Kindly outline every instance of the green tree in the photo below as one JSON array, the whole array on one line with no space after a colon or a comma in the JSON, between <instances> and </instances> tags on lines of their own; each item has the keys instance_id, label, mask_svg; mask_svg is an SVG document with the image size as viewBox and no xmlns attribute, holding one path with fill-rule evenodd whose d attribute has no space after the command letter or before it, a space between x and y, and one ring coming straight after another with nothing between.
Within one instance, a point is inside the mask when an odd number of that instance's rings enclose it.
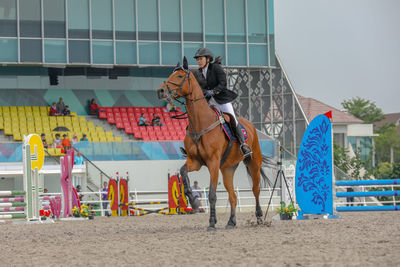
<instances>
[{"instance_id":1,"label":"green tree","mask_svg":"<svg viewBox=\"0 0 400 267\"><path fill-rule=\"evenodd\" d=\"M364 121L365 123L370 124L379 121L383 120L385 117L381 109L376 106L374 102L372 102L369 100L363 99L359 97L355 97L357 98L353 98L350 100L345 100L341 103L343 107L347 112L356 117Z\"/></svg>"},{"instance_id":2,"label":"green tree","mask_svg":"<svg viewBox=\"0 0 400 267\"><path fill-rule=\"evenodd\" d=\"M391 153L391 149L393 149L393 156L395 162L400 162L400 136L398 133L398 125L397 127L392 123L390 124L386 124L379 128L377 132L379 135L374 137L375 144L376 160L378 162L390 162Z\"/></svg>"},{"instance_id":3,"label":"green tree","mask_svg":"<svg viewBox=\"0 0 400 267\"><path fill-rule=\"evenodd\" d=\"M350 158L348 154L348 149L341 147L334 142L334 163L336 167L337 167L350 176L354 179L358 179L361 178L360 175L361 169L367 164L361 160L361 154L359 149L355 153L355 157Z\"/></svg>"}]
</instances>

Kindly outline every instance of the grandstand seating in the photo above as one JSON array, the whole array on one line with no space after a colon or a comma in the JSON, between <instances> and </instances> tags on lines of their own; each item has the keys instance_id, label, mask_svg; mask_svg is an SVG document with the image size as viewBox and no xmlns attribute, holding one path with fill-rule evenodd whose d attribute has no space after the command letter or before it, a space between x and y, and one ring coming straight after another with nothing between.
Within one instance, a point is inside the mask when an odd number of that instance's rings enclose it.
<instances>
[{"instance_id":1,"label":"grandstand seating","mask_svg":"<svg viewBox=\"0 0 400 267\"><path fill-rule=\"evenodd\" d=\"M188 119L173 119L172 116L184 114L180 111L174 112L168 112L162 107L99 107L99 118L106 120L110 124L115 125L116 128L124 131L129 135L133 135L136 139L140 139L144 141L164 141L183 140L186 134L186 128L188 124ZM158 115L161 119L162 126L139 126L138 123L142 112L148 122L151 122L154 113Z\"/></svg>"},{"instance_id":2,"label":"grandstand seating","mask_svg":"<svg viewBox=\"0 0 400 267\"><path fill-rule=\"evenodd\" d=\"M17 106L2 106L0 109L0 130L2 129L5 135L12 136L14 141L22 141L24 136L34 133L40 134L45 133L48 144L52 144L57 133L59 133L61 137L66 133L70 140L75 132L80 140L84 132L87 136L89 141L98 142L120 142L122 141L120 137L114 137L112 132L105 132L102 127L98 126L96 127L93 122L87 121L85 117L81 117L77 116L76 112L71 112L71 117L55 116L49 116L49 107L43 106ZM48 151L53 155L60 155L61 151L55 148ZM71 131L52 131L57 127L66 127Z\"/></svg>"}]
</instances>

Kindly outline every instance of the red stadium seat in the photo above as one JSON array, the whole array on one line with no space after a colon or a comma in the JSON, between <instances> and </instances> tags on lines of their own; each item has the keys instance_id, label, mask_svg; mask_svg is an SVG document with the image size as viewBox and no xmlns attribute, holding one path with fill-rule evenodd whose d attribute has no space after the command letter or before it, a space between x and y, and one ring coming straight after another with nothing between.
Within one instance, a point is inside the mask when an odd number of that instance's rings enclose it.
<instances>
[{"instance_id":1,"label":"red stadium seat","mask_svg":"<svg viewBox=\"0 0 400 267\"><path fill-rule=\"evenodd\" d=\"M125 133L128 134L134 134L134 132L132 128L129 126L128 128L125 124Z\"/></svg>"},{"instance_id":2,"label":"red stadium seat","mask_svg":"<svg viewBox=\"0 0 400 267\"><path fill-rule=\"evenodd\" d=\"M106 107L106 112L109 113L113 113L113 111L112 107Z\"/></svg>"},{"instance_id":3,"label":"red stadium seat","mask_svg":"<svg viewBox=\"0 0 400 267\"><path fill-rule=\"evenodd\" d=\"M121 113L119 112L114 112L114 117L116 118L117 117L121 117Z\"/></svg>"},{"instance_id":4,"label":"red stadium seat","mask_svg":"<svg viewBox=\"0 0 400 267\"><path fill-rule=\"evenodd\" d=\"M156 113L161 113L161 107L155 107L154 110Z\"/></svg>"},{"instance_id":5,"label":"red stadium seat","mask_svg":"<svg viewBox=\"0 0 400 267\"><path fill-rule=\"evenodd\" d=\"M120 107L120 112L123 113L127 113L127 111L126 107Z\"/></svg>"},{"instance_id":6,"label":"red stadium seat","mask_svg":"<svg viewBox=\"0 0 400 267\"><path fill-rule=\"evenodd\" d=\"M107 111L106 107L99 107L99 112L106 112Z\"/></svg>"},{"instance_id":7,"label":"red stadium seat","mask_svg":"<svg viewBox=\"0 0 400 267\"><path fill-rule=\"evenodd\" d=\"M124 129L124 124L121 122L116 122L116 125L117 129Z\"/></svg>"},{"instance_id":8,"label":"red stadium seat","mask_svg":"<svg viewBox=\"0 0 400 267\"><path fill-rule=\"evenodd\" d=\"M114 117L112 113L107 113L107 120L109 124L115 124L115 122Z\"/></svg>"},{"instance_id":9,"label":"red stadium seat","mask_svg":"<svg viewBox=\"0 0 400 267\"><path fill-rule=\"evenodd\" d=\"M135 132L134 135L135 138L138 139L142 139L143 137L143 136L142 132Z\"/></svg>"},{"instance_id":10,"label":"red stadium seat","mask_svg":"<svg viewBox=\"0 0 400 267\"><path fill-rule=\"evenodd\" d=\"M107 113L105 112L99 112L99 118L102 119L106 119L107 117Z\"/></svg>"},{"instance_id":11,"label":"red stadium seat","mask_svg":"<svg viewBox=\"0 0 400 267\"><path fill-rule=\"evenodd\" d=\"M113 112L115 113L116 112L120 112L119 107L112 107Z\"/></svg>"},{"instance_id":12,"label":"red stadium seat","mask_svg":"<svg viewBox=\"0 0 400 267\"><path fill-rule=\"evenodd\" d=\"M127 107L127 113L134 113L134 108L132 107Z\"/></svg>"}]
</instances>

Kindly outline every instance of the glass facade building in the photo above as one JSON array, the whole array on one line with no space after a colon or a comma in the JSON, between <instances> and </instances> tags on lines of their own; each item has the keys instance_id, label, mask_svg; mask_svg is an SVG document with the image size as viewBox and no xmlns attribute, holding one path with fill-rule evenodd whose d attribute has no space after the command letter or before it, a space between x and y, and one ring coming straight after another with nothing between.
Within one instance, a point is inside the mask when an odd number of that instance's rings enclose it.
<instances>
[{"instance_id":1,"label":"glass facade building","mask_svg":"<svg viewBox=\"0 0 400 267\"><path fill-rule=\"evenodd\" d=\"M273 0L0 0L0 62L8 64L84 65L173 66L186 54L191 65L196 63L192 56L199 47L206 46L213 50L216 55L223 56L223 65L246 67L254 66L261 67L275 66L273 4Z\"/></svg>"},{"instance_id":2,"label":"glass facade building","mask_svg":"<svg viewBox=\"0 0 400 267\"><path fill-rule=\"evenodd\" d=\"M287 151L296 154L307 124L300 106L288 81L275 56L274 37L274 11L273 0L0 0L0 87L1 105L47 105L61 96L80 115L85 114L88 99L96 98L101 106L148 105L160 105L154 91L169 74L174 66L186 56L191 66L197 65L192 56L199 47L209 47L216 56L222 56L222 63L227 73L228 87L240 95L233 104L236 113L253 122L257 129L280 141ZM49 76L58 76L55 83L49 84Z\"/></svg>"}]
</instances>

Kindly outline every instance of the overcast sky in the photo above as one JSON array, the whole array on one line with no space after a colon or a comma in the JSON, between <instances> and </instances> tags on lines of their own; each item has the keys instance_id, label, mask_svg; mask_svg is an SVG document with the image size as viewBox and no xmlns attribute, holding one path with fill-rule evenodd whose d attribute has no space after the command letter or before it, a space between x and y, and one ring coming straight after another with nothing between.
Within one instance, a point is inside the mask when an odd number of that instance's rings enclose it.
<instances>
[{"instance_id":1,"label":"overcast sky","mask_svg":"<svg viewBox=\"0 0 400 267\"><path fill-rule=\"evenodd\" d=\"M357 96L373 101L385 113L391 113L400 112L400 0L307 0L303 1L295 0L275 0L275 24L276 50L291 81L297 93L306 97L312 97L336 108L342 109L341 102L345 99L350 99Z\"/></svg>"}]
</instances>

